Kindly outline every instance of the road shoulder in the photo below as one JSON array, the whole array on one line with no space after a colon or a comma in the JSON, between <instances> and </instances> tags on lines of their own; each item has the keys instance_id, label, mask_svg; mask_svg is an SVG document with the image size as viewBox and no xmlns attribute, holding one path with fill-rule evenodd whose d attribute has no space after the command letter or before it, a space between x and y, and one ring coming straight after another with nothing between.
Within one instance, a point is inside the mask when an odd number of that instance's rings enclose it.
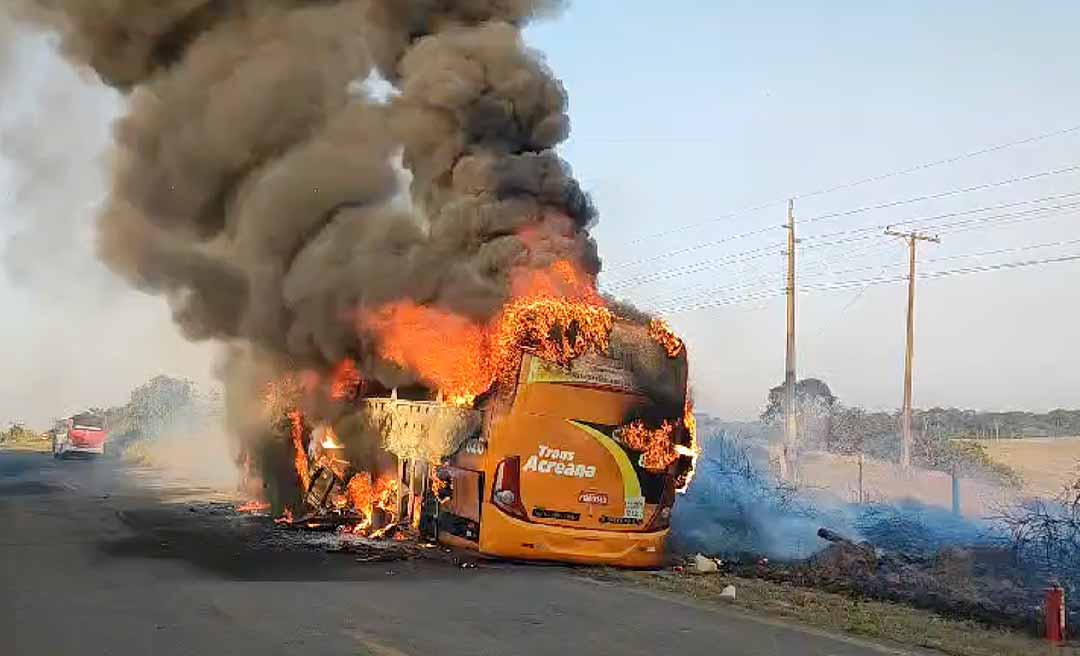
<instances>
[{"instance_id":1,"label":"road shoulder","mask_svg":"<svg viewBox=\"0 0 1080 656\"><path fill-rule=\"evenodd\" d=\"M718 612L739 613L749 621L764 623L777 622L785 626L794 621L805 632L823 635L887 653L943 653L952 656L1027 656L1044 653L1048 648L1045 642L1014 632L986 627L973 622L948 619L934 613L887 602L865 601L831 593L761 580L726 576L722 574L703 575L599 569L588 572L596 580L621 584L642 593L657 595L670 601L706 606ZM1070 647L1059 647L1050 652L1059 656L1076 656L1080 651ZM722 598L720 593L731 584L737 589L735 601Z\"/></svg>"}]
</instances>

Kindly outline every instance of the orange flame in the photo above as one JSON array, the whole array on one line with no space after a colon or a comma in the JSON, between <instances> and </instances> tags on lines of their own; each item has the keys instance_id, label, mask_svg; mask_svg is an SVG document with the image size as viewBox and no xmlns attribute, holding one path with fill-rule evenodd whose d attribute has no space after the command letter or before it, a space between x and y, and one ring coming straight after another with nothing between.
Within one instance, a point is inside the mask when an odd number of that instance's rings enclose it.
<instances>
[{"instance_id":1,"label":"orange flame","mask_svg":"<svg viewBox=\"0 0 1080 656\"><path fill-rule=\"evenodd\" d=\"M293 514L290 508L286 506L281 517L275 519L274 522L277 524L291 524L294 520Z\"/></svg>"},{"instance_id":2,"label":"orange flame","mask_svg":"<svg viewBox=\"0 0 1080 656\"><path fill-rule=\"evenodd\" d=\"M398 480L394 477L382 477L376 484L374 503L375 507L395 517L397 516L399 508L397 504L399 496L398 494L399 486Z\"/></svg>"},{"instance_id":3,"label":"orange flame","mask_svg":"<svg viewBox=\"0 0 1080 656\"><path fill-rule=\"evenodd\" d=\"M242 513L260 513L269 510L271 506L270 504L262 501L252 500L237 507L236 510Z\"/></svg>"},{"instance_id":4,"label":"orange flame","mask_svg":"<svg viewBox=\"0 0 1080 656\"><path fill-rule=\"evenodd\" d=\"M324 429L324 436L321 445L323 449L341 449L345 447L340 441L335 431L332 426L326 425Z\"/></svg>"},{"instance_id":5,"label":"orange flame","mask_svg":"<svg viewBox=\"0 0 1080 656\"><path fill-rule=\"evenodd\" d=\"M378 336L380 356L414 373L456 403L468 405L500 379L512 379L516 372L522 348L530 349L542 358L564 365L589 351L606 352L615 316L604 306L592 280L568 262L562 260L543 270L523 270L512 279L514 299L488 324L479 324L464 316L409 301L393 302L374 311L361 311L358 326Z\"/></svg>"},{"instance_id":6,"label":"orange flame","mask_svg":"<svg viewBox=\"0 0 1080 656\"><path fill-rule=\"evenodd\" d=\"M288 412L291 427L290 433L294 452L294 466L303 491L307 491L310 486L311 478L306 451L303 444L304 426L304 414L298 409L294 409Z\"/></svg>"},{"instance_id":7,"label":"orange flame","mask_svg":"<svg viewBox=\"0 0 1080 656\"><path fill-rule=\"evenodd\" d=\"M676 450L680 455L691 457L691 465L677 491L682 494L688 489L696 471L697 461L701 451L697 437L697 425L693 410L693 401L688 393L684 406L683 424L690 438L690 446L676 445Z\"/></svg>"},{"instance_id":8,"label":"orange flame","mask_svg":"<svg viewBox=\"0 0 1080 656\"><path fill-rule=\"evenodd\" d=\"M396 518L398 512L397 502L399 485L395 476L384 476L372 484L372 475L363 472L353 476L347 486L346 490L350 506L358 513L364 516L364 520L352 528L352 533L361 533L370 528L375 508L379 509Z\"/></svg>"},{"instance_id":9,"label":"orange flame","mask_svg":"<svg viewBox=\"0 0 1080 656\"><path fill-rule=\"evenodd\" d=\"M663 347L669 358L677 358L684 351L685 345L682 339L674 333L668 324L663 319L657 318L653 318L650 322L648 328L648 333L651 338Z\"/></svg>"},{"instance_id":10,"label":"orange flame","mask_svg":"<svg viewBox=\"0 0 1080 656\"><path fill-rule=\"evenodd\" d=\"M659 428L653 429L648 427L641 421L636 421L617 430L618 435L630 450L641 452L641 466L650 471L658 472L666 469L679 458L673 443L674 426L666 420Z\"/></svg>"},{"instance_id":11,"label":"orange flame","mask_svg":"<svg viewBox=\"0 0 1080 656\"><path fill-rule=\"evenodd\" d=\"M330 390L330 398L335 401L342 401L349 402L355 400L359 393L362 383L361 377L357 369L355 360L345 359L338 365L333 374Z\"/></svg>"},{"instance_id":12,"label":"orange flame","mask_svg":"<svg viewBox=\"0 0 1080 656\"><path fill-rule=\"evenodd\" d=\"M437 498L442 499L442 495L449 487L449 482L442 479L438 474L438 469L436 466L432 465L429 470L430 487L432 492Z\"/></svg>"},{"instance_id":13,"label":"orange flame","mask_svg":"<svg viewBox=\"0 0 1080 656\"><path fill-rule=\"evenodd\" d=\"M379 350L382 357L421 376L423 380L450 397L460 397L469 400L486 391L492 380L487 364L488 359L485 330L465 317L431 307L418 305L411 301L399 301L384 306L373 312L361 312L361 324L379 336L380 342Z\"/></svg>"}]
</instances>

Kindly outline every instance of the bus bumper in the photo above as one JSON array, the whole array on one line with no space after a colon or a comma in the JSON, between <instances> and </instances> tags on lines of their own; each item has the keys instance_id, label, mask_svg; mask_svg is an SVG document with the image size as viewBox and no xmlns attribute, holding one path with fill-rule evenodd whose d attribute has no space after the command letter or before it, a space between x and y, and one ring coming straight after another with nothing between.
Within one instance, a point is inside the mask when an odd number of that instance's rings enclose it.
<instances>
[{"instance_id":1,"label":"bus bumper","mask_svg":"<svg viewBox=\"0 0 1080 656\"><path fill-rule=\"evenodd\" d=\"M633 568L652 568L664 565L665 543L669 530L643 533L576 529L525 522L507 515L489 503L484 503L480 534L480 553L512 559L543 560L595 565L608 565Z\"/></svg>"},{"instance_id":2,"label":"bus bumper","mask_svg":"<svg viewBox=\"0 0 1080 656\"><path fill-rule=\"evenodd\" d=\"M104 444L93 446L79 446L69 443L67 443L61 447L59 452L62 454L79 454L104 455L105 449Z\"/></svg>"}]
</instances>

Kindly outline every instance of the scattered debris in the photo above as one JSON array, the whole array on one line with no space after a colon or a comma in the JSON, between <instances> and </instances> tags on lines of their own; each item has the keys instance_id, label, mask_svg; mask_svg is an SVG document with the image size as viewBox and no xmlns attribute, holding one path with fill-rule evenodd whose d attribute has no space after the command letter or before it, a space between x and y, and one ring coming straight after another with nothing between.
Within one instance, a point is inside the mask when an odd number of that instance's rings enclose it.
<instances>
[{"instance_id":1,"label":"scattered debris","mask_svg":"<svg viewBox=\"0 0 1080 656\"><path fill-rule=\"evenodd\" d=\"M1045 581L1019 563L1011 549L1000 547L947 548L932 554L916 554L880 549L867 542L856 542L830 529L822 528L817 535L830 544L824 549L805 560L782 562L759 558L727 562L725 569L737 576L795 585L863 598L895 602L940 613L947 617L974 620L988 625L1008 627L1030 631L1043 622L1041 605Z\"/></svg>"},{"instance_id":2,"label":"scattered debris","mask_svg":"<svg viewBox=\"0 0 1080 656\"><path fill-rule=\"evenodd\" d=\"M692 571L699 574L715 573L718 572L719 568L717 561L706 557L699 553L694 556L693 563L693 567Z\"/></svg>"}]
</instances>

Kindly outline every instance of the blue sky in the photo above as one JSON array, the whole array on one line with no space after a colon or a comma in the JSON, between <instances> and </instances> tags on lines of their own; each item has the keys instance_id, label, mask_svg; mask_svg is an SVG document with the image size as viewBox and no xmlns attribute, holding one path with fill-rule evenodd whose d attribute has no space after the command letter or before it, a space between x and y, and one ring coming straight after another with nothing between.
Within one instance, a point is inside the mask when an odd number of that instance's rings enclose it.
<instances>
[{"instance_id":1,"label":"blue sky","mask_svg":"<svg viewBox=\"0 0 1080 656\"><path fill-rule=\"evenodd\" d=\"M1080 125L1080 50L1074 42L1080 6L1071 2L803 3L578 0L560 17L530 26L526 40L541 52L569 91L573 136L561 150L601 210L595 233L606 264L603 286L647 307L666 310L691 347L694 388L702 410L733 418L754 416L783 374L784 305L774 294L781 284L785 198L991 146ZM1076 262L919 282L915 381L915 405L953 405L991 409L1080 407L1080 355L1070 347L1080 315L1075 299L1080 267ZM0 270L0 299L11 316L31 316L5 332L14 382L0 391L0 418L27 411L33 419L53 410L30 406L48 388L60 404L81 405L91 389L97 404L121 401L128 390L160 371L211 380L212 349L187 345L171 330L164 302L125 290L88 258L75 283L64 276L29 288ZM90 251L92 217L105 189L102 167L110 121L120 107L116 97L73 73L38 39L20 45L21 58L14 74L0 74L0 240L48 218L75 228L50 256ZM1053 171L1080 164L1079 131L846 190L799 199L801 282L808 288L903 272L905 250L878 229L852 233L861 228L1080 192L1080 170L931 200L815 221L821 215ZM903 357L905 285L894 284L801 294L798 319L800 375L824 377L844 401L887 410L900 404ZM923 272L1080 254L1080 224L1080 210L1060 200L1019 206L1036 214L979 213L959 215L993 220L950 229L956 218L921 220L919 227L944 232L943 243L922 249ZM53 187L33 190L32 204L49 217L14 211L21 172L10 152L16 136L31 132L46 153L63 155ZM109 307L92 320L69 321L73 300L89 295ZM113 366L108 376L79 365L88 349ZM721 307L686 311L708 301ZM820 235L849 231L835 240Z\"/></svg>"},{"instance_id":2,"label":"blue sky","mask_svg":"<svg viewBox=\"0 0 1080 656\"><path fill-rule=\"evenodd\" d=\"M1080 124L1080 53L1069 31L1080 19L1080 4L1045 2L1036 9L1016 3L730 3L591 0L577 3L561 17L529 28L528 42L543 52L570 92L573 136L562 152L602 209L596 235L609 271L603 278L634 301L661 307L668 298L723 299L781 287L783 230L703 248L703 244L784 222L783 198ZM1074 301L1080 266L1073 263L920 282L917 318L915 403L999 408L1080 405L1080 357L1067 347L1080 314ZM905 293L903 284L802 295L799 308L799 375L823 376L845 401L891 409L900 403ZM690 343L699 405L727 416L752 416L764 401L764 390L783 377L784 305L779 298L671 315ZM1080 131L797 202L797 217L808 217L1056 170L1080 163ZM1080 253L1080 243L971 258L967 255L1080 239L1080 216L1073 210L970 226L921 251L926 272ZM1080 174L1074 172L822 222L799 230L803 237L1080 191ZM903 273L905 250L891 239L876 238L801 251L799 271L806 284L825 285L870 276ZM650 285L618 285L660 270L700 265L710 268ZM751 250L775 245L775 254L728 267L715 264ZM779 200L781 204L727 218L731 211ZM928 230L958 219L922 222Z\"/></svg>"}]
</instances>

